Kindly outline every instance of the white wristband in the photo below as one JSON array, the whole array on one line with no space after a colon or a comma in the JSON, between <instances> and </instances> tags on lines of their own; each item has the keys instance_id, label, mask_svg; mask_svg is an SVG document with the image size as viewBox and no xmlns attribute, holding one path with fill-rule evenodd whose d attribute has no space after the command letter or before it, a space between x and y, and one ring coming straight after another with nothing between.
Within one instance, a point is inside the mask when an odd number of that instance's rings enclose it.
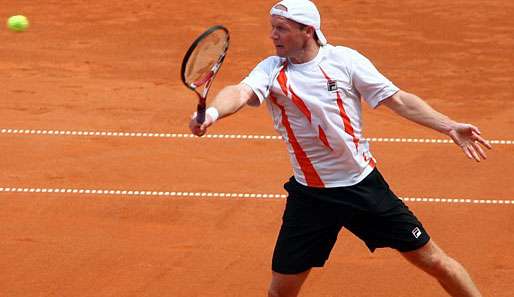
<instances>
[{"instance_id":1,"label":"white wristband","mask_svg":"<svg viewBox=\"0 0 514 297\"><path fill-rule=\"evenodd\" d=\"M218 111L215 107L210 107L206 109L206 115L208 115L211 119L213 124L217 120L219 116L219 112Z\"/></svg>"}]
</instances>

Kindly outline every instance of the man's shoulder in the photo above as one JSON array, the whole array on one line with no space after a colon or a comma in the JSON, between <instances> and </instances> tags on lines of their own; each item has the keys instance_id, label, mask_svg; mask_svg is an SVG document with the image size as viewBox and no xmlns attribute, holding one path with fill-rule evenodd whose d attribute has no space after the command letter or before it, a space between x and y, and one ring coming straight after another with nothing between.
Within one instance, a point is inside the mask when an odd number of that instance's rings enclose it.
<instances>
[{"instance_id":1,"label":"man's shoulder","mask_svg":"<svg viewBox=\"0 0 514 297\"><path fill-rule=\"evenodd\" d=\"M351 59L360 54L359 53L359 52L349 47L338 45L336 46L328 44L324 47L326 47L327 54L332 57L335 57L339 59Z\"/></svg>"},{"instance_id":2,"label":"man's shoulder","mask_svg":"<svg viewBox=\"0 0 514 297\"><path fill-rule=\"evenodd\" d=\"M259 64L260 66L264 66L272 68L278 67L284 63L285 59L278 56L268 56L268 57L260 61Z\"/></svg>"},{"instance_id":3,"label":"man's shoulder","mask_svg":"<svg viewBox=\"0 0 514 297\"><path fill-rule=\"evenodd\" d=\"M327 55L329 63L331 63L347 69L351 70L360 65L366 65L370 62L363 54L356 50L352 48L344 46L333 46L327 45Z\"/></svg>"}]
</instances>

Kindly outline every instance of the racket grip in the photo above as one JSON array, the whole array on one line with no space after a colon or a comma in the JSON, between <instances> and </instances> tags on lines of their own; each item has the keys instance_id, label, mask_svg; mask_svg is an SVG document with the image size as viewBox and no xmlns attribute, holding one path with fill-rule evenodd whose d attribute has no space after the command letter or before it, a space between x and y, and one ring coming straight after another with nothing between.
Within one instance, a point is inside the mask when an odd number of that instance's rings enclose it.
<instances>
[{"instance_id":1,"label":"racket grip","mask_svg":"<svg viewBox=\"0 0 514 297\"><path fill-rule=\"evenodd\" d=\"M198 104L197 107L197 113L196 120L198 124L202 124L205 120L205 116L206 106L205 104Z\"/></svg>"}]
</instances>

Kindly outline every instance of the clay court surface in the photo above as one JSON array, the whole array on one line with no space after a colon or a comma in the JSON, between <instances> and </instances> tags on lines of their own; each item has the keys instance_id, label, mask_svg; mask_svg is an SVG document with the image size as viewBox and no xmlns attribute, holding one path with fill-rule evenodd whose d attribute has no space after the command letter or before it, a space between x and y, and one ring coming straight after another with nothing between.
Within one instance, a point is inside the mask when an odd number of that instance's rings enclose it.
<instances>
[{"instance_id":1,"label":"clay court surface","mask_svg":"<svg viewBox=\"0 0 514 297\"><path fill-rule=\"evenodd\" d=\"M192 138L166 134L188 134L187 122L195 106L195 95L181 84L178 71L184 52L195 37L209 26L220 23L230 28L232 42L227 60L214 84L214 92L224 85L238 82L263 58L274 53L269 37L268 10L274 1L193 1L75 0L67 1L17 1L0 5L0 20L19 13L29 17L32 27L20 35L0 29L0 168L0 296L15 297L49 296L118 297L265 296L270 276L271 256L285 201L282 184L292 174L284 144L276 139L230 138ZM447 139L442 135L410 123L383 108L365 109L366 137L378 138L370 144L382 172L399 197L431 198L427 200L406 199L438 244L467 267L485 296L508 297L514 293L514 105L512 87L514 83L514 3L507 1L321 1L316 1L321 12L323 30L330 43L353 47L370 58L378 68L402 89L416 93L437 109L457 120L476 124L487 139L497 141L487 160L479 164L467 159L455 144L418 142L430 139ZM446 297L438 285L390 250L380 250L372 254L351 234L343 230L325 269L313 271L300 296ZM248 108L211 128L210 135L276 136L265 108ZM114 132L159 133L158 137Z\"/></svg>"}]
</instances>

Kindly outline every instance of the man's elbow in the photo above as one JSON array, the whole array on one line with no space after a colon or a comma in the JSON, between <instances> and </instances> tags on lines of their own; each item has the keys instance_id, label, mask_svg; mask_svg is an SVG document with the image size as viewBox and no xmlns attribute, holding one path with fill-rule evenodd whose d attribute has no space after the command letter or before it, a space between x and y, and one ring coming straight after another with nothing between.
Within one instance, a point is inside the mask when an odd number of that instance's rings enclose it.
<instances>
[{"instance_id":1,"label":"man's elbow","mask_svg":"<svg viewBox=\"0 0 514 297\"><path fill-rule=\"evenodd\" d=\"M405 99L408 94L407 92L400 90L399 91L392 95L386 99L383 100L380 105L384 105L391 109L395 111L404 107L405 105Z\"/></svg>"},{"instance_id":2,"label":"man's elbow","mask_svg":"<svg viewBox=\"0 0 514 297\"><path fill-rule=\"evenodd\" d=\"M257 96L254 92L252 88L251 88L245 84L242 83L237 86L238 88L239 97L241 105L247 105L254 106L259 104L260 102Z\"/></svg>"},{"instance_id":3,"label":"man's elbow","mask_svg":"<svg viewBox=\"0 0 514 297\"><path fill-rule=\"evenodd\" d=\"M220 93L224 93L225 97L230 98L231 103L238 103L238 105L243 105L245 104L244 100L245 100L241 86L242 85L230 85L225 87L224 87Z\"/></svg>"}]
</instances>

